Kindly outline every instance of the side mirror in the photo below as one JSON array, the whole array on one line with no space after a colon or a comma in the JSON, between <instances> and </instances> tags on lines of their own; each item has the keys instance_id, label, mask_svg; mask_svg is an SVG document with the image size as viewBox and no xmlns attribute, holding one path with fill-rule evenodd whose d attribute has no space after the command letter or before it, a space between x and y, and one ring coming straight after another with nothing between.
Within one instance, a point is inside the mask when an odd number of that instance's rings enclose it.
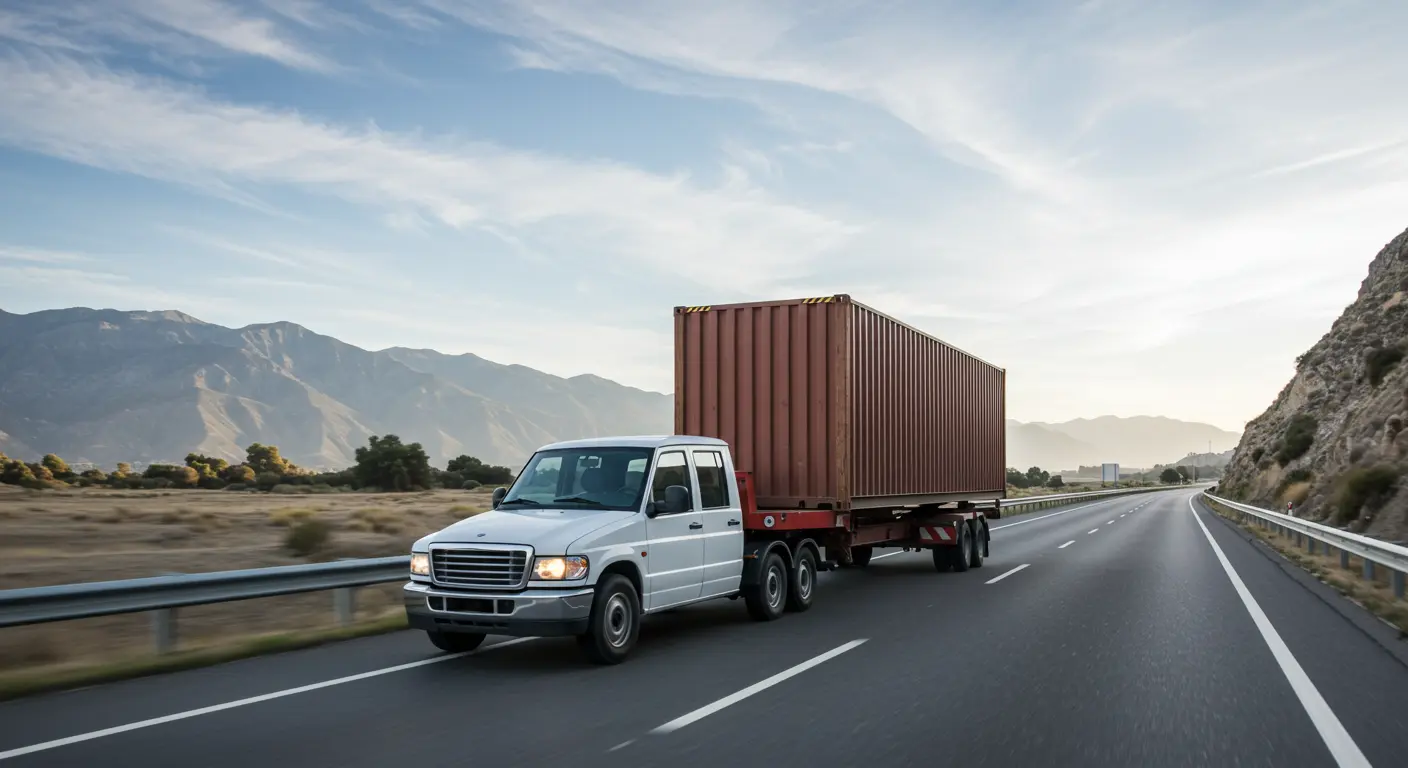
<instances>
[{"instance_id":1,"label":"side mirror","mask_svg":"<svg viewBox=\"0 0 1408 768\"><path fill-rule=\"evenodd\" d=\"M492 498L492 504L493 508L498 508L506 496L508 489L504 487L498 487L493 491Z\"/></svg>"},{"instance_id":2,"label":"side mirror","mask_svg":"<svg viewBox=\"0 0 1408 768\"><path fill-rule=\"evenodd\" d=\"M679 514L689 511L691 507L690 491L685 486L671 485L665 489L664 513L669 514Z\"/></svg>"}]
</instances>

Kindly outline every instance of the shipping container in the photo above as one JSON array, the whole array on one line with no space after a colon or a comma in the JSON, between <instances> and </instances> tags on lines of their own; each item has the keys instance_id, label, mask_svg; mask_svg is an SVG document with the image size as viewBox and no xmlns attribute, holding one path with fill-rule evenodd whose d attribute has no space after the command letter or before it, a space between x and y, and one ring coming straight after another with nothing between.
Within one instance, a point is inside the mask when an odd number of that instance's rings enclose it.
<instances>
[{"instance_id":1,"label":"shipping container","mask_svg":"<svg viewBox=\"0 0 1408 768\"><path fill-rule=\"evenodd\" d=\"M675 433L720 438L732 446L737 469L751 475L758 509L858 511L995 500L1005 496L1005 371L842 294L820 298L675 308Z\"/></svg>"}]
</instances>

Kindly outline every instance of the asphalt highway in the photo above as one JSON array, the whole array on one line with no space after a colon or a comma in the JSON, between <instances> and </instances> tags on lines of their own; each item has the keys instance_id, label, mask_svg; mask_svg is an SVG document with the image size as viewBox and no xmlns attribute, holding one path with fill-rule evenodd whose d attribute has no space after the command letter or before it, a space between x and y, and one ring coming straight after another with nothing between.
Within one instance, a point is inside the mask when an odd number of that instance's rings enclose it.
<instances>
[{"instance_id":1,"label":"asphalt highway","mask_svg":"<svg viewBox=\"0 0 1408 768\"><path fill-rule=\"evenodd\" d=\"M616 668L587 666L571 640L493 638L471 656L440 655L417 633L400 633L156 677L0 704L0 768L38 766L433 766L552 764L634 766L1081 766L1398 766L1408 759L1408 641L1178 490L1055 508L995 522L991 556L981 569L940 575L926 555L882 549L868 568L822 574L813 610L763 625L749 621L740 602L720 601L648 619L633 658Z\"/></svg>"}]
</instances>

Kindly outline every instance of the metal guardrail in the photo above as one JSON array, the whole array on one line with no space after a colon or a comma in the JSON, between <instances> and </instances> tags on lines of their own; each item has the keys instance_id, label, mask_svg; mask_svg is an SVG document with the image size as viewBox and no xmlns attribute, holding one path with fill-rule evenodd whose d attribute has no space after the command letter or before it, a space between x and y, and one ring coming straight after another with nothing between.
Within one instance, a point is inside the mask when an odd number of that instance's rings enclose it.
<instances>
[{"instance_id":1,"label":"metal guardrail","mask_svg":"<svg viewBox=\"0 0 1408 768\"><path fill-rule=\"evenodd\" d=\"M0 591L0 628L130 613L151 612L156 649L163 653L174 649L176 642L176 610L182 607L330 590L334 592L334 612L340 624L349 624L353 621L355 588L408 579L409 555L401 556L194 574L176 574L134 579L49 586ZM999 503L1003 510L1028 506L1037 509L1095 498L1163 490L1158 487L1119 489L1007 499Z\"/></svg>"},{"instance_id":2,"label":"metal guardrail","mask_svg":"<svg viewBox=\"0 0 1408 768\"><path fill-rule=\"evenodd\" d=\"M1331 549L1339 551L1341 568L1349 569L1351 556L1362 560L1362 574L1364 579L1373 581L1376 576L1376 566L1389 569L1390 581L1395 596L1401 599L1405 596L1405 580L1408 573L1408 547L1375 539L1330 526L1295 517L1284 513L1260 508L1226 499L1204 492L1203 497L1236 513L1244 519L1253 521L1262 528L1296 539L1296 544L1303 544L1309 553L1316 554L1318 545L1324 546L1324 553L1329 554Z\"/></svg>"}]
</instances>

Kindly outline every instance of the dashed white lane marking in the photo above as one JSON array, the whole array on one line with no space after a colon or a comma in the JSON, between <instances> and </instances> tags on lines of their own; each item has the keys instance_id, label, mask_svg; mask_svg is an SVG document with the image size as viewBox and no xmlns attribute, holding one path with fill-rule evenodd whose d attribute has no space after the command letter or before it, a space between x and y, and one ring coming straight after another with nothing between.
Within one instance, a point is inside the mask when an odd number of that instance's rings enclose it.
<instances>
[{"instance_id":1,"label":"dashed white lane marking","mask_svg":"<svg viewBox=\"0 0 1408 768\"><path fill-rule=\"evenodd\" d=\"M1028 567L1031 564L1022 564L986 582L986 584L993 584L999 582L1008 577Z\"/></svg>"},{"instance_id":2,"label":"dashed white lane marking","mask_svg":"<svg viewBox=\"0 0 1408 768\"><path fill-rule=\"evenodd\" d=\"M1094 534L1098 532L1100 530L1097 528L1089 531L1088 530L1088 535Z\"/></svg>"},{"instance_id":3,"label":"dashed white lane marking","mask_svg":"<svg viewBox=\"0 0 1408 768\"><path fill-rule=\"evenodd\" d=\"M1340 768L1371 768L1369 762L1307 675L1248 589L1198 514L1190 496L1189 508L1244 605L1305 710Z\"/></svg>"},{"instance_id":4,"label":"dashed white lane marking","mask_svg":"<svg viewBox=\"0 0 1408 768\"><path fill-rule=\"evenodd\" d=\"M609 749L608 752L615 752L625 748L629 746L635 742L635 739L631 739L615 746Z\"/></svg>"},{"instance_id":5,"label":"dashed white lane marking","mask_svg":"<svg viewBox=\"0 0 1408 768\"><path fill-rule=\"evenodd\" d=\"M1072 540L1059 546L1058 549L1063 549L1072 545L1076 542Z\"/></svg>"},{"instance_id":6,"label":"dashed white lane marking","mask_svg":"<svg viewBox=\"0 0 1408 768\"><path fill-rule=\"evenodd\" d=\"M1107 521L1106 525L1110 525L1114 523L1116 521L1114 520L1110 520L1108 521Z\"/></svg>"},{"instance_id":7,"label":"dashed white lane marking","mask_svg":"<svg viewBox=\"0 0 1408 768\"><path fill-rule=\"evenodd\" d=\"M898 555L906 553L901 549L900 551L888 553L880 555L876 555L871 558L872 561Z\"/></svg>"},{"instance_id":8,"label":"dashed white lane marking","mask_svg":"<svg viewBox=\"0 0 1408 768\"><path fill-rule=\"evenodd\" d=\"M1124 513L1126 514L1121 514L1120 517L1122 518L1126 517L1128 513Z\"/></svg>"},{"instance_id":9,"label":"dashed white lane marking","mask_svg":"<svg viewBox=\"0 0 1408 768\"><path fill-rule=\"evenodd\" d=\"M1 752L0 760L8 759L113 735L249 705L293 695L448 661L466 656L522 643L537 639L535 636L513 639L484 647L472 652L449 654L298 687L136 722Z\"/></svg>"},{"instance_id":10,"label":"dashed white lane marking","mask_svg":"<svg viewBox=\"0 0 1408 768\"><path fill-rule=\"evenodd\" d=\"M652 734L668 734L724 709L755 694L780 683L803 672L851 650L865 643L868 639L858 639L849 642L779 673L730 695L664 724L651 731Z\"/></svg>"}]
</instances>

